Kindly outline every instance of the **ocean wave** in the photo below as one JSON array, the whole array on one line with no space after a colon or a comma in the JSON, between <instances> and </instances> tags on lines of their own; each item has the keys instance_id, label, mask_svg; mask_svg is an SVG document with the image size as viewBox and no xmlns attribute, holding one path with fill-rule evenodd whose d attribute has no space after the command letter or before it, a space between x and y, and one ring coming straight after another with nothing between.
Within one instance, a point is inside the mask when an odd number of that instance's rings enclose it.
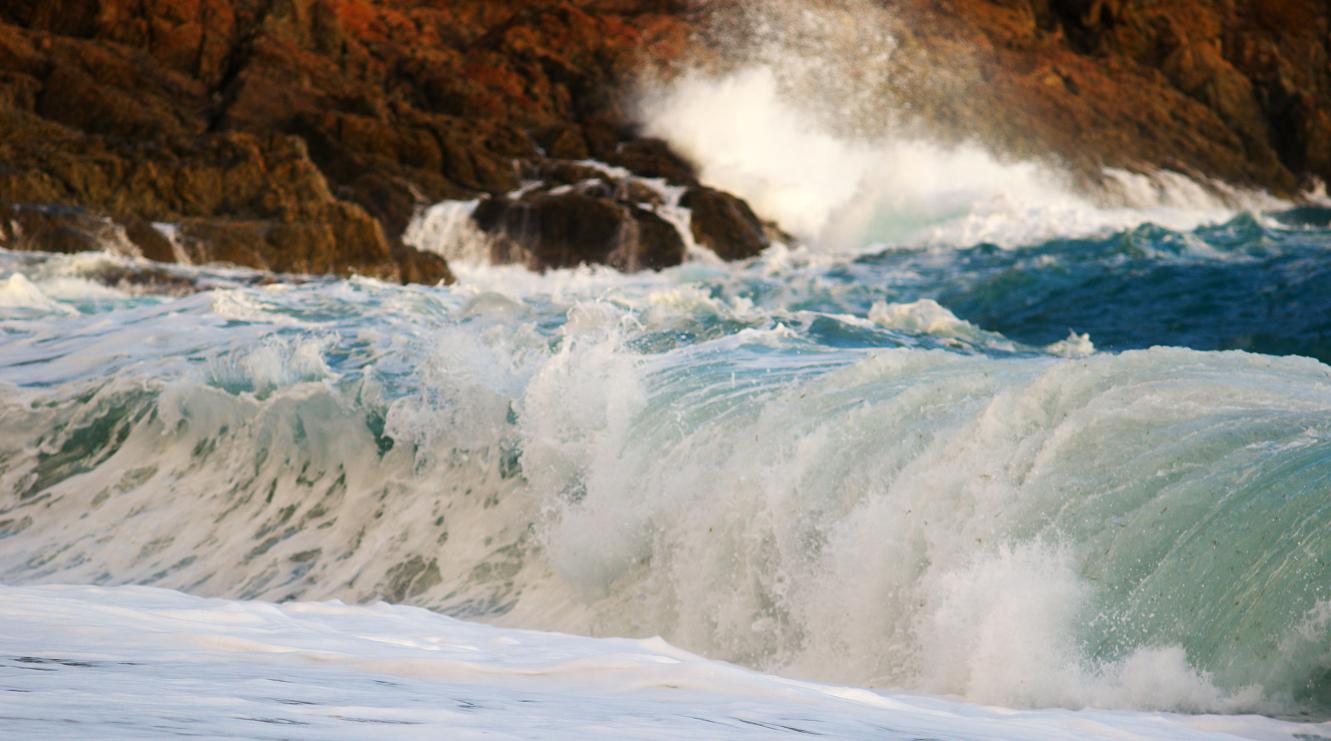
<instances>
[{"instance_id":1,"label":"ocean wave","mask_svg":"<svg viewBox=\"0 0 1331 741\"><path fill-rule=\"evenodd\" d=\"M1061 358L970 325L936 303L881 304L865 314L767 308L759 289L739 295L686 269L606 285L595 271L555 276L544 291L497 284L461 290L401 288L368 281L218 291L94 315L80 332L5 340L25 361L5 366L0 409L0 578L12 582L144 583L244 599L392 599L505 624L605 635L657 634L706 655L800 676L949 694L988 703L1273 712L1327 705L1324 616L1331 548L1322 496L1331 473L1331 370L1314 360L1167 349ZM227 295L244 298L245 316L218 307Z\"/></svg>"}]
</instances>

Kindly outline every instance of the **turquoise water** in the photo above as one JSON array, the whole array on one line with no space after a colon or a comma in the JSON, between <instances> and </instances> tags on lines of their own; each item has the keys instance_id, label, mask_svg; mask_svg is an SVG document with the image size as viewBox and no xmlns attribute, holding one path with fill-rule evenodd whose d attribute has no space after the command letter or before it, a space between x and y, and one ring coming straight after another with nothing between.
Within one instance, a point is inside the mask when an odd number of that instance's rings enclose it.
<instances>
[{"instance_id":1,"label":"turquoise water","mask_svg":"<svg viewBox=\"0 0 1331 741\"><path fill-rule=\"evenodd\" d=\"M1012 705L1325 714L1331 703L1331 317L1331 209L1252 214L1185 232L1150 225L1023 246L879 248L845 256L779 247L748 265L698 263L635 277L585 269L538 276L507 268L460 266L457 287L397 287L366 280L303 279L267 285L248 272L170 267L191 292L105 287L107 276L140 269L121 257L0 254L0 581L154 585L240 599L391 599L503 624L602 635L660 635L693 651L771 671Z\"/></svg>"}]
</instances>

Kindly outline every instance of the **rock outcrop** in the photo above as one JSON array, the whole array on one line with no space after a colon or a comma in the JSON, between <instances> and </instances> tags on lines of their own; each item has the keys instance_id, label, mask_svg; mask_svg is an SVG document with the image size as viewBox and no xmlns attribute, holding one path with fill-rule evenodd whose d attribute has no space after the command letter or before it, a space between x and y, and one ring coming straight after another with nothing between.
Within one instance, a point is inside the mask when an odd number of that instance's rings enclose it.
<instances>
[{"instance_id":1,"label":"rock outcrop","mask_svg":"<svg viewBox=\"0 0 1331 741\"><path fill-rule=\"evenodd\" d=\"M768 231L746 202L728 193L697 184L685 192L679 204L691 211L691 231L695 240L724 259L730 260L743 259L759 253L770 244Z\"/></svg>"},{"instance_id":2,"label":"rock outcrop","mask_svg":"<svg viewBox=\"0 0 1331 741\"><path fill-rule=\"evenodd\" d=\"M756 256L770 244L769 234L778 234L777 226L763 222L741 198L705 186L699 181L692 165L673 153L664 141L642 137L602 153L607 164L550 158L542 162L536 172L537 182L514 194L485 197L473 212L473 221L489 238L489 258L495 264L522 264L536 271L585 264L606 264L627 272L667 267L681 263L689 250L683 234L725 260L741 260Z\"/></svg>"},{"instance_id":3,"label":"rock outcrop","mask_svg":"<svg viewBox=\"0 0 1331 741\"><path fill-rule=\"evenodd\" d=\"M605 264L627 271L664 267L681 263L685 254L685 245L675 227L653 212L635 205L619 203L608 197L575 190L560 194L542 193L517 199L499 198L488 199L479 205L474 217L479 226L496 240L495 262L525 264L535 269L570 267L582 264Z\"/></svg>"},{"instance_id":4,"label":"rock outcrop","mask_svg":"<svg viewBox=\"0 0 1331 741\"><path fill-rule=\"evenodd\" d=\"M668 58L684 49L690 27L681 5L669 2L573 2L354 0L17 0L0 7L0 206L58 221L75 213L142 238L122 241L126 248L154 258L229 262L280 271L352 273L427 283L451 278L443 258L405 246L400 237L418 207L443 199L493 198L496 207L549 159L597 159L658 175L660 142L642 142L628 124L619 95L643 57ZM539 235L557 240L534 251L543 267L574 260L607 260L627 269L675 264L683 255L656 213L616 203L616 239L653 246L646 251L567 244L596 230L590 224L563 231L553 223L593 213L552 199L514 207L553 220ZM95 234L70 221L66 228L31 231L6 243L19 248L77 249ZM166 244L147 222L173 223L175 239Z\"/></svg>"}]
</instances>

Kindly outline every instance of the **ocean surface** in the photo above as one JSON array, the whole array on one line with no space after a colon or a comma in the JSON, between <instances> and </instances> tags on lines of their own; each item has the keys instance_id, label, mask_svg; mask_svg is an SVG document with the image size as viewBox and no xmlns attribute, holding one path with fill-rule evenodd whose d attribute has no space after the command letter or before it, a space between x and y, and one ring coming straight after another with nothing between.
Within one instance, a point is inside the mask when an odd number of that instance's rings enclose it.
<instances>
[{"instance_id":1,"label":"ocean surface","mask_svg":"<svg viewBox=\"0 0 1331 741\"><path fill-rule=\"evenodd\" d=\"M592 267L544 274L482 264L465 202L423 210L408 237L451 258L460 281L446 288L150 264L109 254L45 255L0 251L0 584L0 728L54 736L415 737L448 729L460 736L766 737L812 733L861 738L1331 738L1331 263L1331 206L1314 194L1299 205L1173 175L1112 172L1094 195L1063 186L1048 165L1006 162L975 147L881 142L867 161L866 145L817 134L782 106L770 75L760 70L705 84L694 79L645 103L647 122L701 164L704 178L743 195L794 235L748 263L722 264L696 244L681 267L630 276ZM772 121L770 141L727 142L726 100ZM688 226L673 189L654 181L664 216ZM818 155L794 176L775 150ZM831 190L827 162L851 185Z\"/></svg>"}]
</instances>

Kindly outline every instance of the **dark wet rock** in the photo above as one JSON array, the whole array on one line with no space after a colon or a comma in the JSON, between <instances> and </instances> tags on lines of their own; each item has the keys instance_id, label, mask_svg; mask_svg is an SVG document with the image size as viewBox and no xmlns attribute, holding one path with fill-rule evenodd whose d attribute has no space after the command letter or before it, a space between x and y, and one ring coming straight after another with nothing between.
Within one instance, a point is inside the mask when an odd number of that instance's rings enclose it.
<instances>
[{"instance_id":1,"label":"dark wet rock","mask_svg":"<svg viewBox=\"0 0 1331 741\"><path fill-rule=\"evenodd\" d=\"M408 247L397 241L391 247L392 258L396 265L399 279L405 283L414 283L430 285L442 283L453 283L454 277L445 259L440 255Z\"/></svg>"},{"instance_id":2,"label":"dark wet rock","mask_svg":"<svg viewBox=\"0 0 1331 741\"><path fill-rule=\"evenodd\" d=\"M746 259L757 255L770 244L764 225L745 202L727 193L706 187L699 186L688 189L681 200L681 205L691 210L691 230L695 240L726 260Z\"/></svg>"},{"instance_id":3,"label":"dark wet rock","mask_svg":"<svg viewBox=\"0 0 1331 741\"><path fill-rule=\"evenodd\" d=\"M626 168L640 177L655 178L662 178L672 184L685 185L696 183L697 177L693 165L672 150L667 143L659 139L644 138L621 143L607 159L608 163Z\"/></svg>"},{"instance_id":4,"label":"dark wet rock","mask_svg":"<svg viewBox=\"0 0 1331 741\"><path fill-rule=\"evenodd\" d=\"M150 260L158 262L174 262L177 256L176 250L171 241L162 231L153 225L141 219L129 219L123 226L126 237L135 247L139 255Z\"/></svg>"},{"instance_id":5,"label":"dark wet rock","mask_svg":"<svg viewBox=\"0 0 1331 741\"><path fill-rule=\"evenodd\" d=\"M79 208L60 204L0 204L0 246L10 249L68 253L102 250L107 245L119 246L126 253L131 252L131 244L123 228L110 219Z\"/></svg>"},{"instance_id":6,"label":"dark wet rock","mask_svg":"<svg viewBox=\"0 0 1331 741\"><path fill-rule=\"evenodd\" d=\"M675 226L654 212L637 206L630 206L629 211L633 220L631 240L632 248L620 258L622 262L612 262L616 267L631 272L643 269L657 270L680 264L685 257L686 247Z\"/></svg>"},{"instance_id":7,"label":"dark wet rock","mask_svg":"<svg viewBox=\"0 0 1331 741\"><path fill-rule=\"evenodd\" d=\"M537 172L539 177L548 185L575 185L586 181L602 179L605 175L602 169L579 162L552 159L544 161L540 164Z\"/></svg>"},{"instance_id":8,"label":"dark wet rock","mask_svg":"<svg viewBox=\"0 0 1331 741\"><path fill-rule=\"evenodd\" d=\"M675 227L651 211L617 202L610 198L574 191L559 193L539 193L516 200L498 196L481 202L472 216L478 226L496 241L492 257L497 262L518 262L536 270L569 267L585 264L605 264L630 272L643 269L659 269L681 263L685 254L685 246Z\"/></svg>"},{"instance_id":9,"label":"dark wet rock","mask_svg":"<svg viewBox=\"0 0 1331 741\"><path fill-rule=\"evenodd\" d=\"M191 276L161 266L149 265L125 265L114 262L95 266L82 272L82 277L116 289L135 294L175 296L185 296L205 290L209 287L201 284Z\"/></svg>"}]
</instances>

